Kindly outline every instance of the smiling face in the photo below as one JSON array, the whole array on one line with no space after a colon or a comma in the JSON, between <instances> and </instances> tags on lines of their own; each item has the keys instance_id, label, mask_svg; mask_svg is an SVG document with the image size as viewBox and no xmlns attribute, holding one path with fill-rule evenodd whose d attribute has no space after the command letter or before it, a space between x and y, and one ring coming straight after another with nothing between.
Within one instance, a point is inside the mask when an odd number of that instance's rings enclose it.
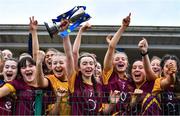
<instances>
[{"instance_id":1,"label":"smiling face","mask_svg":"<svg viewBox=\"0 0 180 116\"><path fill-rule=\"evenodd\" d=\"M95 70L95 75L96 77L100 77L102 74L102 68L100 63L98 62L97 62Z\"/></svg>"},{"instance_id":2,"label":"smiling face","mask_svg":"<svg viewBox=\"0 0 180 116\"><path fill-rule=\"evenodd\" d=\"M3 72L4 80L5 82L9 82L15 79L17 75L17 69L18 71L17 66L17 62L14 60L6 60L3 68Z\"/></svg>"},{"instance_id":3,"label":"smiling face","mask_svg":"<svg viewBox=\"0 0 180 116\"><path fill-rule=\"evenodd\" d=\"M140 84L144 82L146 78L145 70L144 69L143 62L141 61L135 61L132 66L131 73L133 79L136 84Z\"/></svg>"},{"instance_id":4,"label":"smiling face","mask_svg":"<svg viewBox=\"0 0 180 116\"><path fill-rule=\"evenodd\" d=\"M174 55L170 55L168 54L164 56L163 55L160 65L162 69L162 71L161 76L164 77L176 77L174 78L178 77L175 75L179 73L178 72L180 68L180 61L178 57Z\"/></svg>"},{"instance_id":5,"label":"smiling face","mask_svg":"<svg viewBox=\"0 0 180 116\"><path fill-rule=\"evenodd\" d=\"M151 65L152 69L155 73L156 75L160 75L161 72L160 61L161 60L155 59L151 61Z\"/></svg>"},{"instance_id":6,"label":"smiling face","mask_svg":"<svg viewBox=\"0 0 180 116\"><path fill-rule=\"evenodd\" d=\"M172 60L170 59L166 61L165 62L163 69L163 73L165 77L168 77L169 73L169 67L173 67L174 68L174 72L177 72L177 64L175 60Z\"/></svg>"},{"instance_id":7,"label":"smiling face","mask_svg":"<svg viewBox=\"0 0 180 116\"><path fill-rule=\"evenodd\" d=\"M4 60L6 60L10 58L12 58L12 52L10 50L6 49L7 50L3 50L2 52Z\"/></svg>"},{"instance_id":8,"label":"smiling face","mask_svg":"<svg viewBox=\"0 0 180 116\"><path fill-rule=\"evenodd\" d=\"M32 82L35 80L35 74L36 68L34 64L33 66L30 62L26 61L26 66L21 68L21 73L25 82L31 83Z\"/></svg>"},{"instance_id":9,"label":"smiling face","mask_svg":"<svg viewBox=\"0 0 180 116\"><path fill-rule=\"evenodd\" d=\"M45 56L45 60L44 58L45 62L45 63L48 69L51 70L52 70L52 57L57 53L54 51L48 51Z\"/></svg>"},{"instance_id":10,"label":"smiling face","mask_svg":"<svg viewBox=\"0 0 180 116\"><path fill-rule=\"evenodd\" d=\"M18 67L20 74L25 82L27 83L31 83L35 82L36 77L35 73L36 75L36 64L34 60L32 58L28 57L26 57L22 58L19 62Z\"/></svg>"},{"instance_id":11,"label":"smiling face","mask_svg":"<svg viewBox=\"0 0 180 116\"><path fill-rule=\"evenodd\" d=\"M128 66L128 59L126 54L121 52L120 53L116 53L113 60L113 64L115 67L116 71L121 73L126 71L126 70Z\"/></svg>"},{"instance_id":12,"label":"smiling face","mask_svg":"<svg viewBox=\"0 0 180 116\"><path fill-rule=\"evenodd\" d=\"M87 78L91 78L94 73L95 69L95 62L93 58L89 56L85 56L81 58L80 61L79 67L79 71L81 71L82 75L83 76Z\"/></svg>"},{"instance_id":13,"label":"smiling face","mask_svg":"<svg viewBox=\"0 0 180 116\"><path fill-rule=\"evenodd\" d=\"M58 55L54 55L52 58L52 68L54 75L58 78L65 77L66 71L65 72L66 66L66 57L64 56Z\"/></svg>"}]
</instances>

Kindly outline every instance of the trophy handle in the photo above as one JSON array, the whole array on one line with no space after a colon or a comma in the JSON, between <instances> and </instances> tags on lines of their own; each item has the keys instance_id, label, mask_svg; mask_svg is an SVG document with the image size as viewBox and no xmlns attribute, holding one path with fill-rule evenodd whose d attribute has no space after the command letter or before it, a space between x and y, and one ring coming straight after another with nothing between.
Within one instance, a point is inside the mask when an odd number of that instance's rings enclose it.
<instances>
[{"instance_id":1,"label":"trophy handle","mask_svg":"<svg viewBox=\"0 0 180 116\"><path fill-rule=\"evenodd\" d=\"M51 38L53 38L53 35L56 33L58 33L58 30L56 26L49 27L48 23L44 22L46 28Z\"/></svg>"}]
</instances>

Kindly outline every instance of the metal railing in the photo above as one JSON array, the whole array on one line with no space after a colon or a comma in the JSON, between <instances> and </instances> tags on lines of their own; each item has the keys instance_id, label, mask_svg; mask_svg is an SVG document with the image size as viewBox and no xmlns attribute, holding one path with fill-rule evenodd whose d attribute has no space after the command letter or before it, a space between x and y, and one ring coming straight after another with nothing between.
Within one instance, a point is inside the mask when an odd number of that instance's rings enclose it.
<instances>
[{"instance_id":1,"label":"metal railing","mask_svg":"<svg viewBox=\"0 0 180 116\"><path fill-rule=\"evenodd\" d=\"M130 104L130 101L124 101L120 100L117 104L115 104L111 112L109 112L105 114L99 111L99 113L93 112L92 108L92 104L90 102L86 102L91 99L93 98L85 98L84 100L76 102L70 102L62 101L59 104L65 104L70 106L75 105L79 106L80 105L82 106L81 109L74 109L76 110L80 110L85 113L84 114L89 115L93 114L93 115L97 114L104 115L110 115L114 114L121 115L169 115L180 115L180 100L175 96L170 94L165 93L161 94L160 94L158 98L160 99L159 104L160 102L159 106L153 104L158 103L157 96L154 96L150 94L144 102L145 97L142 99L138 98L134 105ZM52 108L53 104L58 102L57 101L55 96L51 91L47 91L37 90L32 93L34 94L29 94L21 96L17 96L13 97L10 99L6 99L6 97L0 99L0 115L12 115L16 114L21 115L45 115L48 113L48 109ZM103 99L104 100L96 100L96 103L103 104L110 104L107 94L102 95L104 96L97 96L99 97ZM74 99L82 99L88 95L80 94L85 96L70 96L67 98ZM66 108L68 108L64 105L64 107L59 108L59 112L63 112ZM27 99L25 101L21 100L23 99ZM69 108L71 107L68 107L70 111L71 110L73 110ZM148 99L152 99L150 100L148 102ZM146 96L147 95L143 95L141 96ZM87 109L91 109L92 110L87 110ZM90 113L88 114L88 112L92 112ZM146 109L146 114L145 112Z\"/></svg>"}]
</instances>

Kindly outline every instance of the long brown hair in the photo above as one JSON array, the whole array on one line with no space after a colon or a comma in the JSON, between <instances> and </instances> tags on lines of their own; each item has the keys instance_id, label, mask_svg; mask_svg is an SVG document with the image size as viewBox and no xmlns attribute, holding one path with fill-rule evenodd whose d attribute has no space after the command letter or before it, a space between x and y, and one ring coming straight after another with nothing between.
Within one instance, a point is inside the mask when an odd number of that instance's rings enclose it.
<instances>
[{"instance_id":1,"label":"long brown hair","mask_svg":"<svg viewBox=\"0 0 180 116\"><path fill-rule=\"evenodd\" d=\"M80 67L80 63L82 58L87 57L91 57L94 61L95 67L96 65L96 60L93 54L87 52L83 52L78 59L78 67ZM91 80L93 84L93 87L95 94L96 97L98 95L97 88L97 83L95 78L94 75L92 75ZM83 85L82 73L80 71L79 74L82 84L81 82L80 86L83 90L84 86L83 87L84 83Z\"/></svg>"}]
</instances>

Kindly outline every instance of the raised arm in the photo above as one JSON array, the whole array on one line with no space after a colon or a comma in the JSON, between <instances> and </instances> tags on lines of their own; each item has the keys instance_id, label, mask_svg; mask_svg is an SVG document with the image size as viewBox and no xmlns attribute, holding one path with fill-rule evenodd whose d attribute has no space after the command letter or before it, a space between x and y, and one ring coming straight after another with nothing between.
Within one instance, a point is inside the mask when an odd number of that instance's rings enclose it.
<instances>
[{"instance_id":1,"label":"raised arm","mask_svg":"<svg viewBox=\"0 0 180 116\"><path fill-rule=\"evenodd\" d=\"M148 43L146 39L144 37L138 44L139 49L141 53L144 66L144 67L146 74L146 78L148 81L153 80L155 80L157 78L155 73L152 69L150 62L150 60L148 54Z\"/></svg>"},{"instance_id":2,"label":"raised arm","mask_svg":"<svg viewBox=\"0 0 180 116\"><path fill-rule=\"evenodd\" d=\"M64 38L63 39L63 43L64 49L66 56L66 62L67 70L67 74L68 80L70 78L73 73L73 72L75 69L74 65L74 61L72 52L72 48L69 36L68 36Z\"/></svg>"},{"instance_id":3,"label":"raised arm","mask_svg":"<svg viewBox=\"0 0 180 116\"><path fill-rule=\"evenodd\" d=\"M120 38L121 38L122 34L129 25L130 24L130 20L131 12L128 17L127 15L127 17L123 19L122 24L122 25L114 35L109 43L108 49L105 56L104 61L104 70L106 71L110 70L113 66L112 63L115 50L117 43L118 43Z\"/></svg>"},{"instance_id":4,"label":"raised arm","mask_svg":"<svg viewBox=\"0 0 180 116\"><path fill-rule=\"evenodd\" d=\"M82 33L87 30L87 29L91 27L92 26L88 23L87 23L81 27L80 28L75 40L73 46L73 55L74 59L75 69L78 70L78 64L79 52L81 41Z\"/></svg>"},{"instance_id":5,"label":"raised arm","mask_svg":"<svg viewBox=\"0 0 180 116\"><path fill-rule=\"evenodd\" d=\"M42 51L38 51L37 53L36 68L36 78L38 86L43 88L48 87L49 83L48 79L44 77L44 75L42 67L42 63L44 59L45 55L46 54Z\"/></svg>"},{"instance_id":6,"label":"raised arm","mask_svg":"<svg viewBox=\"0 0 180 116\"><path fill-rule=\"evenodd\" d=\"M30 31L32 35L32 45L33 51L32 49L33 54L32 52L33 58L36 62L37 58L37 53L39 49L39 45L37 32L38 24L37 20L34 20L34 16L33 16L28 19L30 19L29 28Z\"/></svg>"},{"instance_id":7,"label":"raised arm","mask_svg":"<svg viewBox=\"0 0 180 116\"><path fill-rule=\"evenodd\" d=\"M74 65L74 61L72 51L72 46L70 40L69 35L67 36L61 39L63 39L63 45L66 56L66 70L67 68L66 72L67 70L67 76L69 80L70 78L73 73L73 72L75 69ZM61 27L63 30L62 31L68 28L69 24L69 21L67 20L63 20L62 23L66 24Z\"/></svg>"},{"instance_id":8,"label":"raised arm","mask_svg":"<svg viewBox=\"0 0 180 116\"><path fill-rule=\"evenodd\" d=\"M169 85L173 85L175 83L177 70L177 66L174 66L176 65L172 62L170 63L169 63L167 67L165 68L167 68L167 72L165 76L164 74L165 77L161 80L160 85L162 89L166 89L167 88L171 86Z\"/></svg>"}]
</instances>

